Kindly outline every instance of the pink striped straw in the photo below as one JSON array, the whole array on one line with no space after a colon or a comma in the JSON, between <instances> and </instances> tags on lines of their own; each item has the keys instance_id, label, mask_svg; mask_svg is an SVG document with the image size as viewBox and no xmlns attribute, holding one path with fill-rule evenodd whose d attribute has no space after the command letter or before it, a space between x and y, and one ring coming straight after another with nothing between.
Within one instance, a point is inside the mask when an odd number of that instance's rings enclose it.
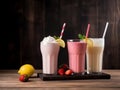
<instances>
[{"instance_id":1,"label":"pink striped straw","mask_svg":"<svg viewBox=\"0 0 120 90\"><path fill-rule=\"evenodd\" d=\"M89 37L88 36L88 35L90 28L90 24L88 24L86 33L86 37L85 38Z\"/></svg>"},{"instance_id":2,"label":"pink striped straw","mask_svg":"<svg viewBox=\"0 0 120 90\"><path fill-rule=\"evenodd\" d=\"M64 31L66 24L65 22L62 27L61 34L60 33L60 38L62 38Z\"/></svg>"}]
</instances>

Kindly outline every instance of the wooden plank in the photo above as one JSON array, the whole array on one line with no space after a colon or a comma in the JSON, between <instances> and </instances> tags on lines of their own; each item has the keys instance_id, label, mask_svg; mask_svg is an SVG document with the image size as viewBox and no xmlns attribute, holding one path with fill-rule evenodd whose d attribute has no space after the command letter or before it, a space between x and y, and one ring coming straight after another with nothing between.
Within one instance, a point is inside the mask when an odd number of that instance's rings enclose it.
<instances>
[{"instance_id":1,"label":"wooden plank","mask_svg":"<svg viewBox=\"0 0 120 90\"><path fill-rule=\"evenodd\" d=\"M36 88L51 89L55 88L54 89L58 88L58 90L62 88L64 89L69 88L76 88L84 90L84 89L88 90L88 88L93 90L96 89L108 90L108 88L113 90L118 88L119 90L120 86L120 70L104 70L104 72L109 74L111 75L111 79L106 79L84 80L68 80L58 81L60 80L52 81L43 81L39 78L36 77L38 72L42 72L39 70L38 69L31 78L30 77L28 82L21 82L18 80L19 76L17 73L17 70L0 70L0 89L3 88L9 88L7 89L15 88L13 89L19 88L23 89L28 88Z\"/></svg>"}]
</instances>

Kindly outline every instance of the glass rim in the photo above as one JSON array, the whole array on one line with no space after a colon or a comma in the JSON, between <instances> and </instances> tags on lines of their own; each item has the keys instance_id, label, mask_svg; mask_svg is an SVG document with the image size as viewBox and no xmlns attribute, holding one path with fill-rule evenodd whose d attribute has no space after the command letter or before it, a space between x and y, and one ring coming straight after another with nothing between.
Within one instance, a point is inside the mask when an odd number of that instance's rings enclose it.
<instances>
[{"instance_id":1,"label":"glass rim","mask_svg":"<svg viewBox=\"0 0 120 90\"><path fill-rule=\"evenodd\" d=\"M67 39L67 42L81 42L83 40L77 39Z\"/></svg>"},{"instance_id":2,"label":"glass rim","mask_svg":"<svg viewBox=\"0 0 120 90\"><path fill-rule=\"evenodd\" d=\"M97 37L93 38L89 37L91 39L105 39L103 38L95 38Z\"/></svg>"}]
</instances>

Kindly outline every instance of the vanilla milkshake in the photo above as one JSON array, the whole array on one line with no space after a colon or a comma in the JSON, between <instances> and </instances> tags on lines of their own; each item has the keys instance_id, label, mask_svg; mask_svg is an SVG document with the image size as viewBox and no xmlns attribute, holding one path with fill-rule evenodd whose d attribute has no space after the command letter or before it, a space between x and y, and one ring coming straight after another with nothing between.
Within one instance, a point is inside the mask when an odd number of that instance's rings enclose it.
<instances>
[{"instance_id":1,"label":"vanilla milkshake","mask_svg":"<svg viewBox=\"0 0 120 90\"><path fill-rule=\"evenodd\" d=\"M54 38L50 36L46 37L43 39L44 40L40 42L40 48L42 56L42 62L43 74L57 74L57 70L58 56L59 51L60 47Z\"/></svg>"},{"instance_id":2,"label":"vanilla milkshake","mask_svg":"<svg viewBox=\"0 0 120 90\"><path fill-rule=\"evenodd\" d=\"M104 49L104 38L90 38L93 42L93 46L88 46L87 49L86 53L87 55L86 54L87 58L87 73L100 72L102 71L103 55Z\"/></svg>"}]
</instances>

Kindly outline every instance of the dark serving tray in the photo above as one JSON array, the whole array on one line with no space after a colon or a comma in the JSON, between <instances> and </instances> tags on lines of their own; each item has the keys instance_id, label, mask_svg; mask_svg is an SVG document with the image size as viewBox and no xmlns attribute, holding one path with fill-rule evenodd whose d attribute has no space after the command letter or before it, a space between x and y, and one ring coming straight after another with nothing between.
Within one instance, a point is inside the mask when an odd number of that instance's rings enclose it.
<instances>
[{"instance_id":1,"label":"dark serving tray","mask_svg":"<svg viewBox=\"0 0 120 90\"><path fill-rule=\"evenodd\" d=\"M61 76L61 75L50 74L46 74L38 73L37 76L44 81L48 81L61 80L83 80L96 79L110 79L111 77L111 75L106 73L101 72L103 73L98 73L86 74L88 73L81 74L77 74L79 73L72 75L68 75L70 76L65 75Z\"/></svg>"}]
</instances>

